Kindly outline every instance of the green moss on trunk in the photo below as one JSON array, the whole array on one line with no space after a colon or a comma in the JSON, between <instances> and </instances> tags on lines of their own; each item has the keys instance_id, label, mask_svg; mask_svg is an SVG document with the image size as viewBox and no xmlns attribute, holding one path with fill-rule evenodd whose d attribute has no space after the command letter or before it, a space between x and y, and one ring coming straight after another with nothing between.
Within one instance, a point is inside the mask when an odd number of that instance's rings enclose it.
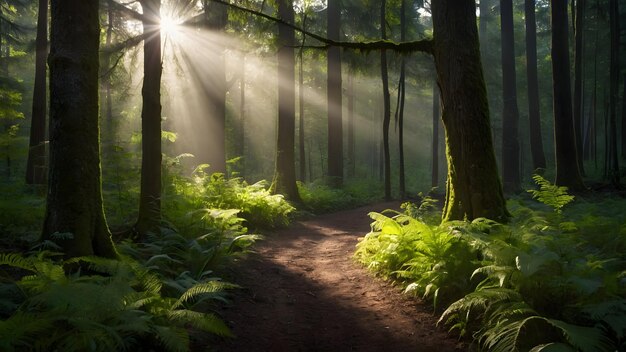
<instances>
[{"instance_id":1,"label":"green moss on trunk","mask_svg":"<svg viewBox=\"0 0 626 352\"><path fill-rule=\"evenodd\" d=\"M509 216L503 195L495 158L491 133L488 104L480 57L475 11L475 2L470 0L455 1L447 0L440 0L432 3L434 34L433 51L441 94L446 141L446 152L448 164L448 174L446 202L444 207L443 220L472 219L484 217L499 221L506 221Z\"/></svg>"}]
</instances>

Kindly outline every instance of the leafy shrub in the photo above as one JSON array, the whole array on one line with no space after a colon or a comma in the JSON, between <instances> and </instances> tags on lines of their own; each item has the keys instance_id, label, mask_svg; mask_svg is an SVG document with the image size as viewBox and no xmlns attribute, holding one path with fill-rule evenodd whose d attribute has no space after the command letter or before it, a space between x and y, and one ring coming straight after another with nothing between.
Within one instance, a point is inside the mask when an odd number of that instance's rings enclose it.
<instances>
[{"instance_id":1,"label":"leafy shrub","mask_svg":"<svg viewBox=\"0 0 626 352\"><path fill-rule=\"evenodd\" d=\"M19 269L29 273L17 281L5 276L0 284L2 317L7 317L0 322L0 347L3 351L46 350L78 351L149 350L185 351L189 349L189 327L225 336L231 335L222 321L214 315L193 310L195 299L223 290L227 285L209 282L197 284L187 289L178 297L168 297L161 294L162 283L156 275L138 263L130 259L114 260L90 257L75 258L67 261L54 262L49 252L42 252L35 256L25 257L15 254L0 254L0 265ZM19 296L3 294L9 292L19 292ZM75 268L74 272L66 273L67 268Z\"/></svg>"},{"instance_id":2,"label":"leafy shrub","mask_svg":"<svg viewBox=\"0 0 626 352\"><path fill-rule=\"evenodd\" d=\"M267 181L260 181L251 185L241 178L234 178L226 179L223 174L217 173L209 175L203 171L208 165L201 165L196 168L191 178L185 177L175 174L171 176L172 182L164 196L164 213L175 222L186 215L189 209L217 208L222 209L240 209L239 215L247 221L249 226L256 228L272 228L286 226L290 220L289 216L296 209L286 201L282 195L273 195L269 193Z\"/></svg>"},{"instance_id":3,"label":"leafy shrub","mask_svg":"<svg viewBox=\"0 0 626 352\"><path fill-rule=\"evenodd\" d=\"M378 182L373 182L370 180L352 181L348 182L341 188L334 188L327 185L323 180L307 183L297 182L298 190L305 209L316 214L327 213L344 209L352 208L382 199L382 191Z\"/></svg>"},{"instance_id":4,"label":"leafy shrub","mask_svg":"<svg viewBox=\"0 0 626 352\"><path fill-rule=\"evenodd\" d=\"M618 209L625 209L624 201L607 200L612 206L604 211L611 216L598 216L606 206L581 201L570 205L566 214L562 209L574 200L564 189L554 186L544 179L535 177L540 189L532 192L534 197L550 207L552 211L533 205L527 206L522 199L510 204L514 217L510 224L504 225L485 219L477 219L471 222L453 222L434 225L421 214L417 205L405 204L405 213L389 217L375 213L369 214L374 220L372 229L358 245L355 256L358 260L386 276L400 280L411 291L433 298L435 305L448 305L439 320L463 335L471 336L486 351L598 351L623 350L626 346L626 254L608 247L625 248L624 215ZM445 292L447 300L440 298Z\"/></svg>"}]
</instances>

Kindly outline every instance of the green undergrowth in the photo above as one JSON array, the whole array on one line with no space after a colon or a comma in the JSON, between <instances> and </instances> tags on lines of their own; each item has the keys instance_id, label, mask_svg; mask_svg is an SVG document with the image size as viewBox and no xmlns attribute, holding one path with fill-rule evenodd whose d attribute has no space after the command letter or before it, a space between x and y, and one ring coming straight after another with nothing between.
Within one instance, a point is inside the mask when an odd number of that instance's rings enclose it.
<instances>
[{"instance_id":1,"label":"green undergrowth","mask_svg":"<svg viewBox=\"0 0 626 352\"><path fill-rule=\"evenodd\" d=\"M45 210L44 189L39 186L28 186L23 182L12 181L8 182L0 182L0 217L0 242L3 248L12 247L21 247L23 243L35 240L39 234Z\"/></svg>"},{"instance_id":2,"label":"green undergrowth","mask_svg":"<svg viewBox=\"0 0 626 352\"><path fill-rule=\"evenodd\" d=\"M336 188L330 187L323 179L318 181L307 183L297 182L298 189L302 202L302 210L308 211L317 214L330 213L336 211L353 208L381 200L383 192L380 182L371 180L356 180L346 181L341 188Z\"/></svg>"},{"instance_id":3,"label":"green undergrowth","mask_svg":"<svg viewBox=\"0 0 626 352\"><path fill-rule=\"evenodd\" d=\"M188 227L188 220L194 220L190 210L194 212L198 209L238 209L238 216L246 220L247 226L256 229L269 229L283 227L289 224L291 213L296 209L286 201L282 195L274 195L269 192L269 183L263 180L252 184L247 183L244 179L237 177L226 178L222 173L207 174L204 170L209 165L199 165L189 177L174 173L168 176L170 180L164 192L164 212L167 218L178 227Z\"/></svg>"},{"instance_id":4,"label":"green undergrowth","mask_svg":"<svg viewBox=\"0 0 626 352\"><path fill-rule=\"evenodd\" d=\"M386 211L382 213L369 213L373 220L371 231L358 243L355 258L372 270L405 286L405 292L415 294L432 302L436 312L441 314L439 323L470 339L482 351L626 351L626 200L613 198L594 200L575 199L562 187L556 187L537 175L538 190L529 191L538 202L522 197L509 201L508 207L514 215L510 224L504 225L485 219L477 219L471 222L456 221L438 224L439 214L432 211L432 200L428 199L420 205L406 203L404 212Z\"/></svg>"},{"instance_id":5,"label":"green undergrowth","mask_svg":"<svg viewBox=\"0 0 626 352\"><path fill-rule=\"evenodd\" d=\"M227 301L227 291L237 286L222 281L215 271L244 252L258 237L247 233L237 210L214 209L205 211L197 228L205 228L201 235L184 234L164 227L159 235L150 235L141 243L123 242L117 245L120 256L117 260L92 257L85 257L63 260L58 248L53 242L44 242L30 255L0 254L0 351L189 351L191 341L196 334L207 333L223 336L233 336L224 322L212 312L216 305ZM56 234L62 237L71 234Z\"/></svg>"}]
</instances>

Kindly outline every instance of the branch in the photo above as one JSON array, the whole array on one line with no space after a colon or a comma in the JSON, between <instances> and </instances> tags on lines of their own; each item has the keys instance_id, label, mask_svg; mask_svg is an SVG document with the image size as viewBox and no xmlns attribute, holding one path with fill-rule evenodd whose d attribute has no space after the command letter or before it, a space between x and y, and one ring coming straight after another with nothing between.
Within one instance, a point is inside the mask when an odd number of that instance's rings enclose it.
<instances>
[{"instance_id":1,"label":"branch","mask_svg":"<svg viewBox=\"0 0 626 352\"><path fill-rule=\"evenodd\" d=\"M144 15L127 7L122 4L117 2L114 0L107 0L107 3L115 9L119 11L125 15L126 16L136 20L141 21L143 22L145 18Z\"/></svg>"},{"instance_id":2,"label":"branch","mask_svg":"<svg viewBox=\"0 0 626 352\"><path fill-rule=\"evenodd\" d=\"M283 20L252 9L247 8L221 0L210 0L233 8L286 26L305 35L315 39L323 43L325 45L317 46L308 46L311 48L327 49L333 46L364 51L385 50L390 50L400 52L417 52L432 53L432 39L427 39L415 41L397 43L387 40L381 40L362 42L351 42L337 41L329 39L305 30Z\"/></svg>"},{"instance_id":3,"label":"branch","mask_svg":"<svg viewBox=\"0 0 626 352\"><path fill-rule=\"evenodd\" d=\"M125 41L110 45L106 46L101 49L101 52L111 54L125 49L133 47L138 45L144 40L152 34L150 33L144 33L130 38L125 40Z\"/></svg>"}]
</instances>

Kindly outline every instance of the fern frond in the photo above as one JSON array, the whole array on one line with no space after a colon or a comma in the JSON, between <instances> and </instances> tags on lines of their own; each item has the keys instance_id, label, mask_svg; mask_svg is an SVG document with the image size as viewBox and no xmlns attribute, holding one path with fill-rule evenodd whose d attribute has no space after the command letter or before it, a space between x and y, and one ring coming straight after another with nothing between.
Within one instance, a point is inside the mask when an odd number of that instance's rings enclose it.
<instances>
[{"instance_id":1,"label":"fern frond","mask_svg":"<svg viewBox=\"0 0 626 352\"><path fill-rule=\"evenodd\" d=\"M15 253L2 253L0 256L0 265L6 265L14 268L18 268L30 271L35 271L32 260L28 258L24 258L22 255Z\"/></svg>"},{"instance_id":2,"label":"fern frond","mask_svg":"<svg viewBox=\"0 0 626 352\"><path fill-rule=\"evenodd\" d=\"M176 352L185 352L189 350L189 337L187 332L184 328L180 328L165 326L155 326L153 331L157 338L163 345L167 351Z\"/></svg>"},{"instance_id":3,"label":"fern frond","mask_svg":"<svg viewBox=\"0 0 626 352\"><path fill-rule=\"evenodd\" d=\"M563 343L557 343L553 342L553 343L542 344L534 347L528 352L576 352L578 351L571 346Z\"/></svg>"},{"instance_id":4,"label":"fern frond","mask_svg":"<svg viewBox=\"0 0 626 352\"><path fill-rule=\"evenodd\" d=\"M18 312L5 320L0 320L0 350L6 351L19 350L31 350L33 347L33 343L39 335L51 329L54 325L54 319L50 316Z\"/></svg>"},{"instance_id":5,"label":"fern frond","mask_svg":"<svg viewBox=\"0 0 626 352\"><path fill-rule=\"evenodd\" d=\"M180 307L189 301L201 295L215 293L223 291L226 289L237 287L232 284L216 281L210 281L208 282L199 283L190 288L182 294L172 307L173 310Z\"/></svg>"},{"instance_id":6,"label":"fern frond","mask_svg":"<svg viewBox=\"0 0 626 352\"><path fill-rule=\"evenodd\" d=\"M169 319L183 326L188 324L199 330L215 334L219 336L230 337L234 336L230 330L221 319L220 319L213 314L204 313L183 309L172 311L169 315Z\"/></svg>"}]
</instances>

